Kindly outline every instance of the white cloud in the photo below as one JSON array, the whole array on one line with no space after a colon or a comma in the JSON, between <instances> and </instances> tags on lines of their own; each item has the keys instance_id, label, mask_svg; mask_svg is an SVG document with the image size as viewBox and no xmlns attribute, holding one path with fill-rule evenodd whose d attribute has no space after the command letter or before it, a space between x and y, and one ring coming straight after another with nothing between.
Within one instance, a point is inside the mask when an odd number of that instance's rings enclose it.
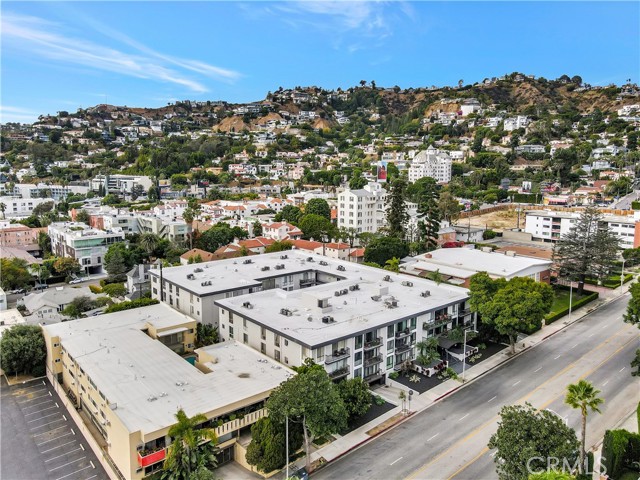
<instances>
[{"instance_id":1,"label":"white cloud","mask_svg":"<svg viewBox=\"0 0 640 480\"><path fill-rule=\"evenodd\" d=\"M27 109L19 107L10 106L6 105L0 105L0 123L12 122L27 123L33 123L38 117L39 113L32 110Z\"/></svg>"},{"instance_id":2,"label":"white cloud","mask_svg":"<svg viewBox=\"0 0 640 480\"><path fill-rule=\"evenodd\" d=\"M69 64L80 65L97 70L107 71L138 78L162 81L182 86L196 93L203 93L209 90L202 82L185 74L184 70L225 81L231 81L239 77L239 73L195 60L177 58L161 54L118 32L109 29L109 36L135 48L139 53L130 53L82 39L68 37L59 32L59 26L37 17L27 16L5 13L2 17L1 29L3 43L45 58Z\"/></svg>"}]
</instances>

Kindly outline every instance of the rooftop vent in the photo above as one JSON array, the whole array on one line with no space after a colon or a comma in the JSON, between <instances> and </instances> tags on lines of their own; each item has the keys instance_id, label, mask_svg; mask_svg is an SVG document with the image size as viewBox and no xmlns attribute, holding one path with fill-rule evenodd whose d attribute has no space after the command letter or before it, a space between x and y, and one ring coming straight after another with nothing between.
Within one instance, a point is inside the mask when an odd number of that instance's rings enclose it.
<instances>
[{"instance_id":1,"label":"rooftop vent","mask_svg":"<svg viewBox=\"0 0 640 480\"><path fill-rule=\"evenodd\" d=\"M279 313L285 316L292 316L293 314L290 310L286 308L282 308Z\"/></svg>"},{"instance_id":2,"label":"rooftop vent","mask_svg":"<svg viewBox=\"0 0 640 480\"><path fill-rule=\"evenodd\" d=\"M381 297L380 295L375 295L371 297L372 300L377 302L380 301Z\"/></svg>"},{"instance_id":3,"label":"rooftop vent","mask_svg":"<svg viewBox=\"0 0 640 480\"><path fill-rule=\"evenodd\" d=\"M254 262L250 259L245 259L243 262L243 264L250 264Z\"/></svg>"},{"instance_id":4,"label":"rooftop vent","mask_svg":"<svg viewBox=\"0 0 640 480\"><path fill-rule=\"evenodd\" d=\"M335 321L333 316L323 316L322 318L322 322L326 324L332 323L336 322Z\"/></svg>"},{"instance_id":5,"label":"rooftop vent","mask_svg":"<svg viewBox=\"0 0 640 480\"><path fill-rule=\"evenodd\" d=\"M323 260L322 260L318 263L323 266L327 266L328 264L329 263Z\"/></svg>"},{"instance_id":6,"label":"rooftop vent","mask_svg":"<svg viewBox=\"0 0 640 480\"><path fill-rule=\"evenodd\" d=\"M212 285L212 281L208 280L210 281L207 281L201 282L201 286L210 286Z\"/></svg>"},{"instance_id":7,"label":"rooftop vent","mask_svg":"<svg viewBox=\"0 0 640 480\"><path fill-rule=\"evenodd\" d=\"M285 268L285 265L283 264L279 264L275 266L276 271L277 270L280 270Z\"/></svg>"},{"instance_id":8,"label":"rooftop vent","mask_svg":"<svg viewBox=\"0 0 640 480\"><path fill-rule=\"evenodd\" d=\"M387 282L391 282L392 281L390 275L385 275L382 280Z\"/></svg>"},{"instance_id":9,"label":"rooftop vent","mask_svg":"<svg viewBox=\"0 0 640 480\"><path fill-rule=\"evenodd\" d=\"M388 308L396 308L398 305L397 300L393 298L385 301L385 306Z\"/></svg>"},{"instance_id":10,"label":"rooftop vent","mask_svg":"<svg viewBox=\"0 0 640 480\"><path fill-rule=\"evenodd\" d=\"M203 269L201 268L195 268L194 271L194 273L199 273L203 272Z\"/></svg>"},{"instance_id":11,"label":"rooftop vent","mask_svg":"<svg viewBox=\"0 0 640 480\"><path fill-rule=\"evenodd\" d=\"M413 282L409 281L402 281L401 285L403 286L412 287L413 287Z\"/></svg>"},{"instance_id":12,"label":"rooftop vent","mask_svg":"<svg viewBox=\"0 0 640 480\"><path fill-rule=\"evenodd\" d=\"M281 254L280 259L288 259L288 255L286 254L282 255Z\"/></svg>"},{"instance_id":13,"label":"rooftop vent","mask_svg":"<svg viewBox=\"0 0 640 480\"><path fill-rule=\"evenodd\" d=\"M349 286L349 290L351 291L355 291L360 289L359 286L359 284L356 284Z\"/></svg>"},{"instance_id":14,"label":"rooftop vent","mask_svg":"<svg viewBox=\"0 0 640 480\"><path fill-rule=\"evenodd\" d=\"M431 294L432 293L428 290L421 292L420 295L422 297L429 297Z\"/></svg>"},{"instance_id":15,"label":"rooftop vent","mask_svg":"<svg viewBox=\"0 0 640 480\"><path fill-rule=\"evenodd\" d=\"M307 257L306 261L307 260L309 262L314 262L314 261L313 257Z\"/></svg>"},{"instance_id":16,"label":"rooftop vent","mask_svg":"<svg viewBox=\"0 0 640 480\"><path fill-rule=\"evenodd\" d=\"M270 270L270 267L268 266L263 266L261 269L261 271L266 271Z\"/></svg>"},{"instance_id":17,"label":"rooftop vent","mask_svg":"<svg viewBox=\"0 0 640 480\"><path fill-rule=\"evenodd\" d=\"M252 309L253 307L253 305L248 301L247 301L243 303L243 307L248 309Z\"/></svg>"},{"instance_id":18,"label":"rooftop vent","mask_svg":"<svg viewBox=\"0 0 640 480\"><path fill-rule=\"evenodd\" d=\"M346 269L343 265L339 265L337 268L338 271L345 271Z\"/></svg>"},{"instance_id":19,"label":"rooftop vent","mask_svg":"<svg viewBox=\"0 0 640 480\"><path fill-rule=\"evenodd\" d=\"M195 275L193 274L187 274L187 279L191 280L195 279Z\"/></svg>"}]
</instances>

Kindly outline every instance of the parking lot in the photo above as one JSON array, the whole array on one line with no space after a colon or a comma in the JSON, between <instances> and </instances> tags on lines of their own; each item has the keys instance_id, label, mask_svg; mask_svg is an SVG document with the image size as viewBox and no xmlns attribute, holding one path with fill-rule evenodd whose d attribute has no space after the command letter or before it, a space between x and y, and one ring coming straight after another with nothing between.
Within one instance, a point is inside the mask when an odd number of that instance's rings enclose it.
<instances>
[{"instance_id":1,"label":"parking lot","mask_svg":"<svg viewBox=\"0 0 640 480\"><path fill-rule=\"evenodd\" d=\"M1 382L1 455L0 477L4 480L74 480L105 479L109 478L47 379L40 379L10 387L3 376Z\"/></svg>"}]
</instances>

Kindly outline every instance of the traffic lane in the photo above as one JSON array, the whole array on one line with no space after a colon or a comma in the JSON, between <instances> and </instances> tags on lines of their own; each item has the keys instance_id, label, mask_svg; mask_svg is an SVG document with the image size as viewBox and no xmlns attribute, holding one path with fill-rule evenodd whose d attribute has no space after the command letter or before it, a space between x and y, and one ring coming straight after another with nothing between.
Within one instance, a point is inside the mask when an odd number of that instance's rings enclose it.
<instances>
[{"instance_id":1,"label":"traffic lane","mask_svg":"<svg viewBox=\"0 0 640 480\"><path fill-rule=\"evenodd\" d=\"M433 457L457 443L464 433L489 421L497 414L500 402L514 402L518 397L500 399L495 408L478 401L479 396L489 401L499 390L503 395L508 381L514 382L521 381L516 387L534 389L546 378L551 378L565 368L568 360L574 361L593 347L593 336L602 335L620 325L620 321L614 321L612 317L621 315L626 302L617 300L570 327L579 346L569 350L562 361L557 361L557 352L566 342L562 333L557 334L535 348L528 351L479 380L467 386L460 392L446 398L429 409L414 416L409 421L384 434L384 442L373 441L358 449L357 460L352 461L353 456L348 454L349 462L339 460L324 468L314 476L321 478L401 478L413 472L427 458ZM404 456L402 460L391 466L390 462L380 463L380 457L389 455L389 450L386 446L387 440L403 444L402 451L396 457ZM379 476L371 477L371 470L377 464ZM451 421L454 417L460 424L451 429ZM353 465L361 465L368 468L353 468ZM514 375L522 378L514 379Z\"/></svg>"},{"instance_id":2,"label":"traffic lane","mask_svg":"<svg viewBox=\"0 0 640 480\"><path fill-rule=\"evenodd\" d=\"M640 378L631 376L628 366L635 353L636 345L630 343L622 351L601 367L585 378L602 391L600 396L606 400L601 406L601 414L589 413L587 429L587 444L588 448L600 442L605 431L627 417L635 408L633 404L637 402L640 385ZM496 451L492 450L485 452L463 470L450 478L458 480L491 479L497 479L494 458ZM564 403L564 394L554 400L547 408L560 416L579 435L581 427L581 414Z\"/></svg>"}]
</instances>

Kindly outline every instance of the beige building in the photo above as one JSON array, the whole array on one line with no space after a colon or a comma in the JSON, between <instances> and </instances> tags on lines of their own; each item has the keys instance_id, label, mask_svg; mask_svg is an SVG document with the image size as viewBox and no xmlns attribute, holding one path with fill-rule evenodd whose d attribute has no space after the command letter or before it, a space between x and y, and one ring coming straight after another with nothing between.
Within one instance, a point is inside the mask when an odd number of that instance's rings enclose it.
<instances>
[{"instance_id":1,"label":"beige building","mask_svg":"<svg viewBox=\"0 0 640 480\"><path fill-rule=\"evenodd\" d=\"M244 447L238 443L239 436L249 431L251 425L265 415L264 403L274 388L291 376L293 372L244 345L232 341L198 349L186 359L178 354L193 352L196 321L162 304L43 327L47 350L47 374L52 383L59 383L83 416L95 426L95 439L123 479L140 479L160 469L171 441L167 431L175 422L175 414L181 407L189 417L201 413L209 420L202 426L213 427L218 435L219 459L221 463L234 460L244 464Z\"/></svg>"}]
</instances>

